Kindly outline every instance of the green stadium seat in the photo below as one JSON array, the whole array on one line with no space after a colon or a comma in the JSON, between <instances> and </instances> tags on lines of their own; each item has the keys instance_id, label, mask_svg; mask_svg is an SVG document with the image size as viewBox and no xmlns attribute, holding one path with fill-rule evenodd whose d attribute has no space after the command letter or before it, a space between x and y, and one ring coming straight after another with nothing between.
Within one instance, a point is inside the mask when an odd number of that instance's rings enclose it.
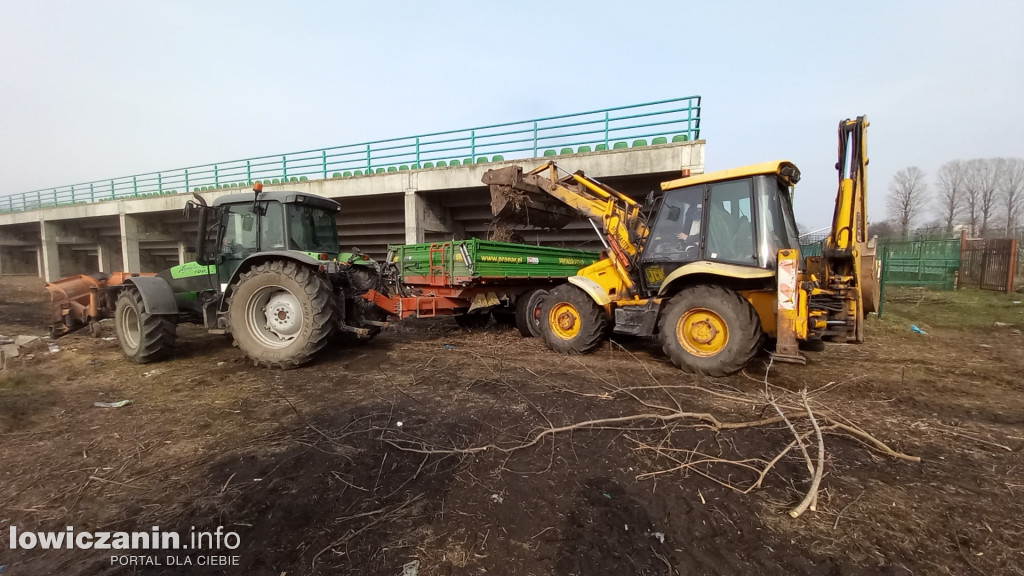
<instances>
[{"instance_id":1,"label":"green stadium seat","mask_svg":"<svg viewBox=\"0 0 1024 576\"><path fill-rule=\"evenodd\" d=\"M432 162L425 162L422 166L423 169L430 169L434 167L434 163Z\"/></svg>"},{"instance_id":2,"label":"green stadium seat","mask_svg":"<svg viewBox=\"0 0 1024 576\"><path fill-rule=\"evenodd\" d=\"M595 146L595 151L606 151L608 148L606 144L599 144Z\"/></svg>"},{"instance_id":3,"label":"green stadium seat","mask_svg":"<svg viewBox=\"0 0 1024 576\"><path fill-rule=\"evenodd\" d=\"M421 168L421 167L419 164L415 163L410 165L410 170L417 170Z\"/></svg>"},{"instance_id":4,"label":"green stadium seat","mask_svg":"<svg viewBox=\"0 0 1024 576\"><path fill-rule=\"evenodd\" d=\"M553 149L548 149L543 152L543 156L546 157L550 157L557 156L557 151Z\"/></svg>"},{"instance_id":5,"label":"green stadium seat","mask_svg":"<svg viewBox=\"0 0 1024 576\"><path fill-rule=\"evenodd\" d=\"M334 172L331 177L334 178L338 178L342 177L342 174L338 172Z\"/></svg>"},{"instance_id":6,"label":"green stadium seat","mask_svg":"<svg viewBox=\"0 0 1024 576\"><path fill-rule=\"evenodd\" d=\"M485 156L481 156L476 158L475 162L476 164L480 164L487 163L488 161L487 157Z\"/></svg>"},{"instance_id":7,"label":"green stadium seat","mask_svg":"<svg viewBox=\"0 0 1024 576\"><path fill-rule=\"evenodd\" d=\"M592 151L590 146L588 145L583 145L578 148L577 152L580 153L588 153Z\"/></svg>"},{"instance_id":8,"label":"green stadium seat","mask_svg":"<svg viewBox=\"0 0 1024 576\"><path fill-rule=\"evenodd\" d=\"M668 142L667 138L665 137L657 137L652 140L651 144L654 145L667 144Z\"/></svg>"},{"instance_id":9,"label":"green stadium seat","mask_svg":"<svg viewBox=\"0 0 1024 576\"><path fill-rule=\"evenodd\" d=\"M626 142L617 142L613 144L613 149L624 149L628 148L628 143Z\"/></svg>"},{"instance_id":10,"label":"green stadium seat","mask_svg":"<svg viewBox=\"0 0 1024 576\"><path fill-rule=\"evenodd\" d=\"M347 178L352 176L352 172L350 171L346 171L340 176Z\"/></svg>"},{"instance_id":11,"label":"green stadium seat","mask_svg":"<svg viewBox=\"0 0 1024 576\"><path fill-rule=\"evenodd\" d=\"M398 171L407 171L409 170L409 166L407 165L401 165L398 167Z\"/></svg>"},{"instance_id":12,"label":"green stadium seat","mask_svg":"<svg viewBox=\"0 0 1024 576\"><path fill-rule=\"evenodd\" d=\"M362 170L356 170L352 172L354 176L360 176L363 174Z\"/></svg>"},{"instance_id":13,"label":"green stadium seat","mask_svg":"<svg viewBox=\"0 0 1024 576\"><path fill-rule=\"evenodd\" d=\"M397 167L393 166L389 166L388 168L387 166L387 172L391 173L392 172L396 172L398 171Z\"/></svg>"},{"instance_id":14,"label":"green stadium seat","mask_svg":"<svg viewBox=\"0 0 1024 576\"><path fill-rule=\"evenodd\" d=\"M201 190L201 188L199 187L195 187L194 190L194 192L200 192Z\"/></svg>"},{"instance_id":15,"label":"green stadium seat","mask_svg":"<svg viewBox=\"0 0 1024 576\"><path fill-rule=\"evenodd\" d=\"M560 150L559 154L562 155L573 154L574 152L573 148L569 147L565 147Z\"/></svg>"},{"instance_id":16,"label":"green stadium seat","mask_svg":"<svg viewBox=\"0 0 1024 576\"><path fill-rule=\"evenodd\" d=\"M632 146L633 148L647 146L648 144L646 139L638 139L633 141Z\"/></svg>"},{"instance_id":17,"label":"green stadium seat","mask_svg":"<svg viewBox=\"0 0 1024 576\"><path fill-rule=\"evenodd\" d=\"M454 159L450 161L449 166L458 166L460 165L460 161L458 159Z\"/></svg>"},{"instance_id":18,"label":"green stadium seat","mask_svg":"<svg viewBox=\"0 0 1024 576\"><path fill-rule=\"evenodd\" d=\"M386 169L382 167L378 167L375 171L376 174L381 174L385 173Z\"/></svg>"},{"instance_id":19,"label":"green stadium seat","mask_svg":"<svg viewBox=\"0 0 1024 576\"><path fill-rule=\"evenodd\" d=\"M677 135L673 136L672 141L674 143L682 142L686 142L689 140L688 135L682 134L681 135Z\"/></svg>"},{"instance_id":20,"label":"green stadium seat","mask_svg":"<svg viewBox=\"0 0 1024 576\"><path fill-rule=\"evenodd\" d=\"M301 176L299 179L300 182L307 181L308 181L308 178L305 176Z\"/></svg>"},{"instance_id":21,"label":"green stadium seat","mask_svg":"<svg viewBox=\"0 0 1024 576\"><path fill-rule=\"evenodd\" d=\"M463 165L472 165L473 163L473 158L471 157L469 158L465 158L462 162Z\"/></svg>"},{"instance_id":22,"label":"green stadium seat","mask_svg":"<svg viewBox=\"0 0 1024 576\"><path fill-rule=\"evenodd\" d=\"M441 167L445 167L447 166L446 161L442 161L444 160L437 162L435 167L439 168Z\"/></svg>"},{"instance_id":23,"label":"green stadium seat","mask_svg":"<svg viewBox=\"0 0 1024 576\"><path fill-rule=\"evenodd\" d=\"M290 180L290 182L298 182L298 179L295 177L291 177Z\"/></svg>"},{"instance_id":24,"label":"green stadium seat","mask_svg":"<svg viewBox=\"0 0 1024 576\"><path fill-rule=\"evenodd\" d=\"M494 162L499 162L504 161L504 159L503 155L496 155L492 157L491 161Z\"/></svg>"},{"instance_id":25,"label":"green stadium seat","mask_svg":"<svg viewBox=\"0 0 1024 576\"><path fill-rule=\"evenodd\" d=\"M275 185L280 183L279 179L275 178L274 180L273 178L272 184L274 184Z\"/></svg>"}]
</instances>

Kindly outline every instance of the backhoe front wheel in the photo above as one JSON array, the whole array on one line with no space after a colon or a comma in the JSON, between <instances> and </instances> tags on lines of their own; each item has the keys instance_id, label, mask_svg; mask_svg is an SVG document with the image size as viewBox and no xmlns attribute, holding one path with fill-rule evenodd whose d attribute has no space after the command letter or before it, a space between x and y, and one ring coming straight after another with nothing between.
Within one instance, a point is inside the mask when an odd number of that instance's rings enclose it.
<instances>
[{"instance_id":1,"label":"backhoe front wheel","mask_svg":"<svg viewBox=\"0 0 1024 576\"><path fill-rule=\"evenodd\" d=\"M759 318L752 305L737 292L720 287L703 285L687 288L675 295L664 308L659 321L659 336L664 351L676 366L687 371L712 376L724 376L738 371L755 356L762 333Z\"/></svg>"},{"instance_id":2,"label":"backhoe front wheel","mask_svg":"<svg viewBox=\"0 0 1024 576\"><path fill-rule=\"evenodd\" d=\"M173 355L176 342L176 323L173 317L151 314L146 311L141 295L136 288L127 288L121 292L116 302L115 317L115 327L118 340L125 356L136 363L143 364L167 358Z\"/></svg>"},{"instance_id":3,"label":"backhoe front wheel","mask_svg":"<svg viewBox=\"0 0 1024 576\"><path fill-rule=\"evenodd\" d=\"M599 347L606 337L609 329L609 318L603 309L595 303L589 295L579 288L570 284L562 284L550 291L543 299L539 307L540 332L547 346L554 351L564 353L587 353Z\"/></svg>"},{"instance_id":4,"label":"backhoe front wheel","mask_svg":"<svg viewBox=\"0 0 1024 576\"><path fill-rule=\"evenodd\" d=\"M311 269L291 261L271 261L257 265L241 275L229 298L228 317L236 346L257 365L287 369L296 367L308 362L326 345L335 328L335 308L329 284Z\"/></svg>"}]
</instances>

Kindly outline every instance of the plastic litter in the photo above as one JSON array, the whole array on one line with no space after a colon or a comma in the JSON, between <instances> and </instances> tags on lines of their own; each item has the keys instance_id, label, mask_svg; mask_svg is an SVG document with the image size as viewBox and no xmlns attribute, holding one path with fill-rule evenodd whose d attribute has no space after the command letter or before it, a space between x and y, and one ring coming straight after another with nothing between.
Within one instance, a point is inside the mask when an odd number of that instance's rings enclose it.
<instances>
[{"instance_id":1,"label":"plastic litter","mask_svg":"<svg viewBox=\"0 0 1024 576\"><path fill-rule=\"evenodd\" d=\"M94 407L109 408L118 408L126 406L133 403L131 399L127 399L122 401L114 402L94 402Z\"/></svg>"},{"instance_id":2,"label":"plastic litter","mask_svg":"<svg viewBox=\"0 0 1024 576\"><path fill-rule=\"evenodd\" d=\"M418 576L420 564L419 560L413 560L403 565L402 572L402 576Z\"/></svg>"},{"instance_id":3,"label":"plastic litter","mask_svg":"<svg viewBox=\"0 0 1024 576\"><path fill-rule=\"evenodd\" d=\"M491 495L490 499L494 502L498 504L504 503L503 502L503 497L499 494L496 493Z\"/></svg>"},{"instance_id":4,"label":"plastic litter","mask_svg":"<svg viewBox=\"0 0 1024 576\"><path fill-rule=\"evenodd\" d=\"M918 334L927 335L927 332L923 330L915 325L911 325L910 328L911 331L916 333Z\"/></svg>"},{"instance_id":5,"label":"plastic litter","mask_svg":"<svg viewBox=\"0 0 1024 576\"><path fill-rule=\"evenodd\" d=\"M995 327L999 328L1012 326L1012 324L997 321L994 324Z\"/></svg>"},{"instance_id":6,"label":"plastic litter","mask_svg":"<svg viewBox=\"0 0 1024 576\"><path fill-rule=\"evenodd\" d=\"M652 537L658 540L660 544L664 544L665 538L665 537L664 533L658 532L649 532L644 535L646 535Z\"/></svg>"},{"instance_id":7,"label":"plastic litter","mask_svg":"<svg viewBox=\"0 0 1024 576\"><path fill-rule=\"evenodd\" d=\"M455 349L456 347L456 345L452 344L443 344L442 347L444 349Z\"/></svg>"},{"instance_id":8,"label":"plastic litter","mask_svg":"<svg viewBox=\"0 0 1024 576\"><path fill-rule=\"evenodd\" d=\"M56 344L52 343L48 344L48 349L50 353L55 353L60 351L60 347Z\"/></svg>"}]
</instances>

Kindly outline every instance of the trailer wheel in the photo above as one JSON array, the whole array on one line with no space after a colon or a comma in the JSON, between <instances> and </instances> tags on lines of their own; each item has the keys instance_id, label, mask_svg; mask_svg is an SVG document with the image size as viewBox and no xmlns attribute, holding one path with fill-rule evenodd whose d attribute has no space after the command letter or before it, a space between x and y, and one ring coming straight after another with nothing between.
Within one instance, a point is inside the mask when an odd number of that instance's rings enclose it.
<instances>
[{"instance_id":1,"label":"trailer wheel","mask_svg":"<svg viewBox=\"0 0 1024 576\"><path fill-rule=\"evenodd\" d=\"M465 313L454 315L455 322L462 328L469 330L475 330L484 328L490 319L490 313Z\"/></svg>"},{"instance_id":2,"label":"trailer wheel","mask_svg":"<svg viewBox=\"0 0 1024 576\"><path fill-rule=\"evenodd\" d=\"M311 269L291 261L275 260L259 264L241 275L228 300L228 318L235 344L256 365L289 369L309 362L327 343L334 332L336 311L329 284Z\"/></svg>"},{"instance_id":3,"label":"trailer wheel","mask_svg":"<svg viewBox=\"0 0 1024 576\"><path fill-rule=\"evenodd\" d=\"M753 306L737 292L716 286L701 285L684 289L670 300L663 311L659 323L659 336L664 351L679 368L691 372L712 376L724 376L738 371L756 354L762 334L759 318Z\"/></svg>"},{"instance_id":4,"label":"trailer wheel","mask_svg":"<svg viewBox=\"0 0 1024 576\"><path fill-rule=\"evenodd\" d=\"M115 326L117 338L126 357L136 363L143 364L173 356L176 343L176 322L172 316L151 314L146 312L141 295L136 288L127 288L121 292L116 302L115 315Z\"/></svg>"},{"instance_id":5,"label":"trailer wheel","mask_svg":"<svg viewBox=\"0 0 1024 576\"><path fill-rule=\"evenodd\" d=\"M523 337L540 337L541 333L541 314L540 310L543 300L548 294L547 290L538 288L529 291L520 296L516 301L515 314L515 325Z\"/></svg>"},{"instance_id":6,"label":"trailer wheel","mask_svg":"<svg viewBox=\"0 0 1024 576\"><path fill-rule=\"evenodd\" d=\"M610 324L608 316L602 308L596 304L589 295L577 287L570 284L562 284L552 290L544 297L540 306L540 332L549 348L560 353L587 353L597 348L606 338Z\"/></svg>"}]
</instances>

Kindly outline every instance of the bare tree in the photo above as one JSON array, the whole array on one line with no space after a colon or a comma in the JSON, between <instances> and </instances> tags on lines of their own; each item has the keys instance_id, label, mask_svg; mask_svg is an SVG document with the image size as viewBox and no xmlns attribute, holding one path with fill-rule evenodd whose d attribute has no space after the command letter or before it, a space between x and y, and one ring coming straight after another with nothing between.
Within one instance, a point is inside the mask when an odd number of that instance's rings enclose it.
<instances>
[{"instance_id":1,"label":"bare tree","mask_svg":"<svg viewBox=\"0 0 1024 576\"><path fill-rule=\"evenodd\" d=\"M913 221L924 210L927 200L927 185L924 172L916 166L911 166L900 170L895 174L890 184L890 194L887 200L887 206L891 216L900 228L901 235L906 239Z\"/></svg>"},{"instance_id":2,"label":"bare tree","mask_svg":"<svg viewBox=\"0 0 1024 576\"><path fill-rule=\"evenodd\" d=\"M939 202L936 207L938 211L944 220L947 233L952 233L955 222L965 204L963 196L965 187L964 181L966 168L965 162L961 160L953 160L945 163L940 167L937 178L938 182L938 196Z\"/></svg>"},{"instance_id":3,"label":"bare tree","mask_svg":"<svg viewBox=\"0 0 1024 576\"><path fill-rule=\"evenodd\" d=\"M999 165L994 159L974 159L967 162L965 174L965 197L970 218L972 233L977 236L985 236L990 221L994 215L996 207L997 193L996 195Z\"/></svg>"},{"instance_id":4,"label":"bare tree","mask_svg":"<svg viewBox=\"0 0 1024 576\"><path fill-rule=\"evenodd\" d=\"M1006 219L1006 235L1011 235L1019 220L1020 213L1024 205L1024 159L1013 158L1002 160L1002 169L998 171L999 177L998 183L999 195L1002 201Z\"/></svg>"}]
</instances>

